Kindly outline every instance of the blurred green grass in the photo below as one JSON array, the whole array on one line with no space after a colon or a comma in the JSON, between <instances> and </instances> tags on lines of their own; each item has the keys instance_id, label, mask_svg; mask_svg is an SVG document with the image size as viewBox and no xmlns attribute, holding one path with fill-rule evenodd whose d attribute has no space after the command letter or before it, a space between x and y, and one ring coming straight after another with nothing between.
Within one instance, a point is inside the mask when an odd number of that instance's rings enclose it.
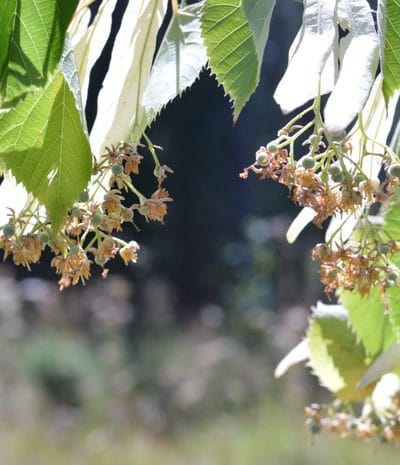
<instances>
[{"instance_id":1,"label":"blurred green grass","mask_svg":"<svg viewBox=\"0 0 400 465\"><path fill-rule=\"evenodd\" d=\"M251 411L237 417L224 414L213 421L207 420L201 425L186 429L172 437L152 433L131 427L114 429L112 425L100 424L88 429L74 429L62 432L54 430L51 424L45 424L40 419L30 420L24 425L2 425L0 432L0 463L6 465L165 465L325 465L344 463L349 465L362 463L364 465L383 463L387 465L398 463L398 448L388 445L381 445L374 441L370 443L362 443L349 439L341 439L322 434L312 437L303 424L303 418L300 411L290 411L282 405L278 405L270 398Z\"/></svg>"}]
</instances>

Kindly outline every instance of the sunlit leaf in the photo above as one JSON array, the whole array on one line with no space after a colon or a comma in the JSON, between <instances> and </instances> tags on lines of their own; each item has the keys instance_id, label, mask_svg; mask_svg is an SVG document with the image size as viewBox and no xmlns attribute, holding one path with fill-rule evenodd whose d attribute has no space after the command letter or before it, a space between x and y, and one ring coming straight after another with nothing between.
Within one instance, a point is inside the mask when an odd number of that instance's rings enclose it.
<instances>
[{"instance_id":1,"label":"sunlit leaf","mask_svg":"<svg viewBox=\"0 0 400 465\"><path fill-rule=\"evenodd\" d=\"M347 312L334 308L329 312L315 312L310 324L307 336L309 343L309 364L319 379L321 384L326 387L340 399L344 401L356 401L364 399L368 393L368 389L358 390L357 385L359 380L367 369L368 361L364 348L358 341L348 325Z\"/></svg>"},{"instance_id":2,"label":"sunlit leaf","mask_svg":"<svg viewBox=\"0 0 400 465\"><path fill-rule=\"evenodd\" d=\"M143 96L142 104L145 110L148 125L151 123L166 104L181 94L186 89L191 86L198 77L207 60L206 51L200 33L200 23L199 14L202 3L197 3L180 9L173 17L153 65L150 80Z\"/></svg>"},{"instance_id":3,"label":"sunlit leaf","mask_svg":"<svg viewBox=\"0 0 400 465\"><path fill-rule=\"evenodd\" d=\"M384 78L383 85L383 90L386 101L395 93L395 91L400 89L400 2L397 0L378 0L378 19L380 40L381 60L381 67L383 71Z\"/></svg>"},{"instance_id":4,"label":"sunlit leaf","mask_svg":"<svg viewBox=\"0 0 400 465\"><path fill-rule=\"evenodd\" d=\"M340 291L340 301L347 310L349 314L349 322L358 339L362 342L366 350L371 356L375 356L382 351L394 343L395 338L389 317L386 313L381 294L378 290L374 288L365 296L361 297L359 293L355 291Z\"/></svg>"},{"instance_id":5,"label":"sunlit leaf","mask_svg":"<svg viewBox=\"0 0 400 465\"><path fill-rule=\"evenodd\" d=\"M79 112L76 108L74 96L60 71L57 71L44 89L40 89L28 94L12 109L0 115L0 153L6 165L18 182L22 182L26 189L31 192L45 206L54 230L58 229L67 210L87 184L91 173L91 153L87 138L82 128Z\"/></svg>"},{"instance_id":6,"label":"sunlit leaf","mask_svg":"<svg viewBox=\"0 0 400 465\"><path fill-rule=\"evenodd\" d=\"M79 0L64 1L60 0L32 0L28 1L12 0L6 0L6 8L0 14L6 24L6 35L2 37L2 44L0 50L0 60L8 46L7 67L1 88L3 92L3 104L24 94L33 86L44 86L48 75L52 73L57 67L63 48L65 33ZM8 17L12 8L14 19L11 34L9 32L9 21Z\"/></svg>"},{"instance_id":7,"label":"sunlit leaf","mask_svg":"<svg viewBox=\"0 0 400 465\"><path fill-rule=\"evenodd\" d=\"M396 343L391 346L378 357L372 363L364 374L359 382L358 387L361 389L376 381L383 376L383 375L392 371L400 366L400 343Z\"/></svg>"},{"instance_id":8,"label":"sunlit leaf","mask_svg":"<svg viewBox=\"0 0 400 465\"><path fill-rule=\"evenodd\" d=\"M259 81L263 53L269 30L269 24L275 4L275 0L242 1L238 0L231 0L223 2L219 0L205 0L201 21L202 34L209 58L209 63L219 82L233 101L234 109L234 120L237 119L242 109L254 91Z\"/></svg>"}]
</instances>

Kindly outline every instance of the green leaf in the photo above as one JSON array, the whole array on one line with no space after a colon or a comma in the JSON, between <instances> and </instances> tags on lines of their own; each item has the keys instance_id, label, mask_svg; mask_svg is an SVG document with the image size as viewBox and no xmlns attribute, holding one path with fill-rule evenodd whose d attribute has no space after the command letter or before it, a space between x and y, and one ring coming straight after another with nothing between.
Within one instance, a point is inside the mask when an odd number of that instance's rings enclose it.
<instances>
[{"instance_id":1,"label":"green leaf","mask_svg":"<svg viewBox=\"0 0 400 465\"><path fill-rule=\"evenodd\" d=\"M3 4L0 13L0 29L2 32L2 37L0 41L0 91L3 91L5 84L5 78L7 71L10 50L12 30L14 25L16 4L16 0L3 0Z\"/></svg>"},{"instance_id":2,"label":"green leaf","mask_svg":"<svg viewBox=\"0 0 400 465\"><path fill-rule=\"evenodd\" d=\"M10 105L10 101L23 95L33 86L44 86L47 78L57 67L63 48L65 33L79 0L7 0L4 12L4 22L7 26L0 50L0 66L7 66L7 71L0 76L4 99L2 103ZM12 29L10 32L10 12L13 16ZM3 15L0 22L2 26Z\"/></svg>"},{"instance_id":3,"label":"green leaf","mask_svg":"<svg viewBox=\"0 0 400 465\"><path fill-rule=\"evenodd\" d=\"M60 60L59 67L62 72L67 83L74 96L75 100L75 105L79 112L82 124L86 133L88 134L86 119L82 101L82 96L80 83L78 70L74 52L72 45L68 37L66 37L63 52Z\"/></svg>"},{"instance_id":4,"label":"green leaf","mask_svg":"<svg viewBox=\"0 0 400 465\"><path fill-rule=\"evenodd\" d=\"M261 66L263 58L265 46L269 35L270 23L275 4L275 0L242 0L242 6L251 31L253 35L254 42L260 66Z\"/></svg>"},{"instance_id":5,"label":"green leaf","mask_svg":"<svg viewBox=\"0 0 400 465\"><path fill-rule=\"evenodd\" d=\"M258 85L263 53L269 30L269 23L276 0L259 0L255 1L249 0L229 0L222 2L218 0L205 0L201 18L201 24L202 34L209 58L210 67L215 74L218 80L233 101L234 109L234 120L236 121L242 109Z\"/></svg>"},{"instance_id":6,"label":"green leaf","mask_svg":"<svg viewBox=\"0 0 400 465\"><path fill-rule=\"evenodd\" d=\"M358 339L362 342L367 352L373 357L377 355L395 342L395 338L391 324L384 305L382 301L382 296L378 289L372 288L367 296L362 296L355 291L341 291L340 296L340 301L349 313L349 322Z\"/></svg>"},{"instance_id":7,"label":"green leaf","mask_svg":"<svg viewBox=\"0 0 400 465\"><path fill-rule=\"evenodd\" d=\"M57 71L44 89L38 89L24 97L10 110L0 115L0 153L7 167L15 177L20 182L45 206L54 231L59 228L68 209L87 184L91 173L91 154L89 144L81 125L80 116L75 104L75 100L61 72Z\"/></svg>"},{"instance_id":8,"label":"green leaf","mask_svg":"<svg viewBox=\"0 0 400 465\"><path fill-rule=\"evenodd\" d=\"M400 2L397 0L378 0L378 19L381 50L381 66L384 78L383 85L383 90L386 102L396 91L400 89Z\"/></svg>"},{"instance_id":9,"label":"green leaf","mask_svg":"<svg viewBox=\"0 0 400 465\"><path fill-rule=\"evenodd\" d=\"M368 360L363 346L359 343L348 325L347 315L346 311L333 309L328 312L316 312L311 320L308 333L310 365L322 384L343 401L358 401L364 399L369 392L367 389L357 390L357 384L367 368Z\"/></svg>"},{"instance_id":10,"label":"green leaf","mask_svg":"<svg viewBox=\"0 0 400 465\"><path fill-rule=\"evenodd\" d=\"M389 204L383 213L384 223L381 229L381 236L386 240L391 240L400 241L400 195L397 193L391 197ZM389 317L393 327L394 332L398 341L400 340L400 292L398 286L392 286L386 290L386 305ZM400 267L400 254L396 253L390 260L396 267Z\"/></svg>"},{"instance_id":11,"label":"green leaf","mask_svg":"<svg viewBox=\"0 0 400 465\"><path fill-rule=\"evenodd\" d=\"M202 3L201 2L179 9L177 14L173 16L167 32L164 38L152 68L150 80L143 96L142 104L145 110L148 126L154 120L163 107L177 96L181 95L184 90L191 86L198 77L207 60L206 51L200 33L200 23L199 14Z\"/></svg>"}]
</instances>

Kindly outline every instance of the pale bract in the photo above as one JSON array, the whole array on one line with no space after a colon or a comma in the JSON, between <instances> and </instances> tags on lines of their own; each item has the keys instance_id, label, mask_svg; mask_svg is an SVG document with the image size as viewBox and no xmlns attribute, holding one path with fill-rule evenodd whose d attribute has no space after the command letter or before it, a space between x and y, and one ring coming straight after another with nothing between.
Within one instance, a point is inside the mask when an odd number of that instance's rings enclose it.
<instances>
[{"instance_id":1,"label":"pale bract","mask_svg":"<svg viewBox=\"0 0 400 465\"><path fill-rule=\"evenodd\" d=\"M349 30L346 47L341 65L338 79L327 102L324 113L326 128L333 134L342 134L348 126L365 105L373 84L379 60L378 45L378 38L375 28L371 10L367 0L338 0L338 21L340 25Z\"/></svg>"},{"instance_id":2,"label":"pale bract","mask_svg":"<svg viewBox=\"0 0 400 465\"><path fill-rule=\"evenodd\" d=\"M291 50L287 69L276 90L274 97L284 113L288 113L314 98L320 91L320 82L322 74L329 57L332 56L337 38L336 0L304 0L303 24ZM332 89L334 73L332 73L332 65L330 61L328 73L329 77L324 80L324 88L321 92L327 92Z\"/></svg>"}]
</instances>

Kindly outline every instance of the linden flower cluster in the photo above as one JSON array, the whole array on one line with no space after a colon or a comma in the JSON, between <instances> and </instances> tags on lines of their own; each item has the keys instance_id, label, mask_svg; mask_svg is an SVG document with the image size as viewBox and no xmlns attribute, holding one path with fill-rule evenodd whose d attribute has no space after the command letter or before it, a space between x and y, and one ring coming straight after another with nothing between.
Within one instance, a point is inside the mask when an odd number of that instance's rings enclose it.
<instances>
[{"instance_id":1,"label":"linden flower cluster","mask_svg":"<svg viewBox=\"0 0 400 465\"><path fill-rule=\"evenodd\" d=\"M356 289L362 296L367 294L371 288L376 286L383 294L388 287L398 284L400 277L400 272L396 266L390 262L390 258L396 253L400 251L400 244L395 241L391 240L385 243L362 243L350 242L343 246L337 250L333 250L325 244L317 244L312 251L312 259L320 262L320 271L321 281L325 286L325 290L328 294L338 288L350 290Z\"/></svg>"},{"instance_id":2,"label":"linden flower cluster","mask_svg":"<svg viewBox=\"0 0 400 465\"><path fill-rule=\"evenodd\" d=\"M60 276L59 285L61 290L79 282L85 283L90 277L93 263L101 267L103 277L107 276L108 270L104 267L110 260L119 255L126 265L137 262L139 246L136 241L127 242L117 237L115 233L121 231L124 223L133 223L136 212L145 217L146 221L157 221L162 223L167 211L168 203L172 201L168 193L162 185L167 176L172 170L167 166L161 166L152 145L148 147L153 156L155 163L154 175L157 180L157 189L147 198L132 184L132 176L138 174L143 155L139 155L135 146L125 143L109 147L94 168L94 174L86 192L82 192L76 202L65 217L63 225L59 232L52 234L51 228L43 211L36 201L26 207L18 217L12 214L8 223L2 229L0 240L4 261L10 256L16 265L21 265L30 269L31 264L38 263L44 250L48 249L54 254L51 265ZM139 201L128 206L126 199L128 193L133 193Z\"/></svg>"},{"instance_id":3,"label":"linden flower cluster","mask_svg":"<svg viewBox=\"0 0 400 465\"><path fill-rule=\"evenodd\" d=\"M345 406L335 403L331 405L318 404L314 403L305 408L306 418L306 423L313 434L323 431L336 434L342 437L348 437L352 436L362 440L377 439L383 442L400 444L400 407L398 398L392 409L383 415L379 414L372 409L357 418L351 411L347 411Z\"/></svg>"},{"instance_id":4,"label":"linden flower cluster","mask_svg":"<svg viewBox=\"0 0 400 465\"><path fill-rule=\"evenodd\" d=\"M344 137L339 140L334 140L324 127L318 106L311 107L298 115L278 132L278 137L256 151L255 162L243 170L239 177L246 179L252 171L262 180L271 179L287 186L293 201L299 206L308 208L313 214L312 222L319 227L329 218L363 217L368 223L368 212L372 206L386 201L400 186L400 166L396 156L389 147L380 145L381 153L370 153L365 149L360 152L353 149L350 137ZM355 247L354 244L347 245L340 239L340 226L328 243L316 246L313 251L313 259L320 262L320 275L328 294L337 288L356 289L363 295L367 293L371 287L377 285L384 292L387 287L399 282L399 272L389 261L389 257L400 250L399 244L391 240L386 243L379 236L370 241L367 234ZM381 182L377 177L372 179L367 174L367 167L371 166L371 156L384 168L387 177ZM313 119L304 125L298 123L310 110L314 115ZM362 122L359 126L364 148L370 139L362 130ZM295 154L301 146L306 148L299 160Z\"/></svg>"}]
</instances>

